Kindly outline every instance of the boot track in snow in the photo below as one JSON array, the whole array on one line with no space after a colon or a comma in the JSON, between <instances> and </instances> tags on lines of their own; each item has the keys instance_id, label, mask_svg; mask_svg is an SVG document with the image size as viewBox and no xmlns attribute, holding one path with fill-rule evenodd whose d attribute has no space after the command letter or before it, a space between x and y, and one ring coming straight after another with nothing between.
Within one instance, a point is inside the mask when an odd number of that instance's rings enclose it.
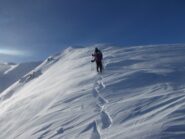
<instances>
[{"instance_id":1,"label":"boot track in snow","mask_svg":"<svg viewBox=\"0 0 185 139\"><path fill-rule=\"evenodd\" d=\"M100 120L102 125L101 128L104 129L109 128L112 124L112 119L110 115L107 111L104 110L104 106L105 107L108 102L109 104L108 100L107 100L101 95L101 91L107 86L104 85L102 76L98 76L97 80L95 82L92 94L93 94L93 95L96 99L96 104L99 110L100 114ZM96 131L98 131L97 129Z\"/></svg>"}]
</instances>

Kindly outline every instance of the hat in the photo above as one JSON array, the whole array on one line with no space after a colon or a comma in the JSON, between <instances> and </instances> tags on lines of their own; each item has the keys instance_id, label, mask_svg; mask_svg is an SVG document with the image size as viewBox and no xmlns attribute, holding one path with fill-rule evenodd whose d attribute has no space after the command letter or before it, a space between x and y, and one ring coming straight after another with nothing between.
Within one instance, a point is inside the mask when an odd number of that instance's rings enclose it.
<instances>
[{"instance_id":1,"label":"hat","mask_svg":"<svg viewBox=\"0 0 185 139\"><path fill-rule=\"evenodd\" d=\"M96 52L100 51L99 50L96 46L95 51Z\"/></svg>"}]
</instances>

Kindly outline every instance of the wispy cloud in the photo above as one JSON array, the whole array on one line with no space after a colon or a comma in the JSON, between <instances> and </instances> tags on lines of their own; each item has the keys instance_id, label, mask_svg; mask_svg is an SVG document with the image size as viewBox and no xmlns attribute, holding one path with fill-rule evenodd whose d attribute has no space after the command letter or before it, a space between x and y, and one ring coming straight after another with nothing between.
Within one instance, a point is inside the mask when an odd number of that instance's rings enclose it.
<instances>
[{"instance_id":1,"label":"wispy cloud","mask_svg":"<svg viewBox=\"0 0 185 139\"><path fill-rule=\"evenodd\" d=\"M15 56L24 56L28 55L28 53L23 51L18 50L6 49L0 49L0 55L4 55Z\"/></svg>"}]
</instances>

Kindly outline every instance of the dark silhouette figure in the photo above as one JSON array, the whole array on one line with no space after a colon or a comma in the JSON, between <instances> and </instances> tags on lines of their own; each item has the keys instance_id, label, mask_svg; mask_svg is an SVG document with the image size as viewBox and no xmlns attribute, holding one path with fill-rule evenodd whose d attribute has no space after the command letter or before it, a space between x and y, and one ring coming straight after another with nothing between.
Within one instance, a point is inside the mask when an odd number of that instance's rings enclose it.
<instances>
[{"instance_id":1,"label":"dark silhouette figure","mask_svg":"<svg viewBox=\"0 0 185 139\"><path fill-rule=\"evenodd\" d=\"M90 61L92 62L96 62L96 66L97 72L98 72L102 73L103 67L102 61L103 57L103 55L101 51L97 48L95 48L94 54L91 55L95 58L94 59Z\"/></svg>"}]
</instances>

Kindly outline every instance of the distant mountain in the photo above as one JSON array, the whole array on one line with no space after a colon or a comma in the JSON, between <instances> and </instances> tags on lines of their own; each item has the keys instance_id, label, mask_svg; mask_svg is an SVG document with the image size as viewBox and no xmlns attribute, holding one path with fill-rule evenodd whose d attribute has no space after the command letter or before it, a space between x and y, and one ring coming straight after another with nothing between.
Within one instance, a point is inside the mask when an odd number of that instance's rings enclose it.
<instances>
[{"instance_id":1,"label":"distant mountain","mask_svg":"<svg viewBox=\"0 0 185 139\"><path fill-rule=\"evenodd\" d=\"M23 76L29 72L30 71L37 67L41 62L30 62L28 63L17 64L13 63L0 63L0 92L4 91L7 88L18 80Z\"/></svg>"},{"instance_id":2,"label":"distant mountain","mask_svg":"<svg viewBox=\"0 0 185 139\"><path fill-rule=\"evenodd\" d=\"M97 74L95 70L95 63L91 63L91 55L94 49L93 47L83 48L68 48L63 52L48 58L41 64L21 78L16 82L5 90L0 95L0 138L3 139L184 139L185 137L185 70L185 45L159 45L155 46L143 46L122 48L120 47L101 47L104 57L104 70L103 74ZM11 68L4 67L2 71L6 71ZM10 67L14 69L15 65ZM10 71L5 74L10 74Z\"/></svg>"}]
</instances>

